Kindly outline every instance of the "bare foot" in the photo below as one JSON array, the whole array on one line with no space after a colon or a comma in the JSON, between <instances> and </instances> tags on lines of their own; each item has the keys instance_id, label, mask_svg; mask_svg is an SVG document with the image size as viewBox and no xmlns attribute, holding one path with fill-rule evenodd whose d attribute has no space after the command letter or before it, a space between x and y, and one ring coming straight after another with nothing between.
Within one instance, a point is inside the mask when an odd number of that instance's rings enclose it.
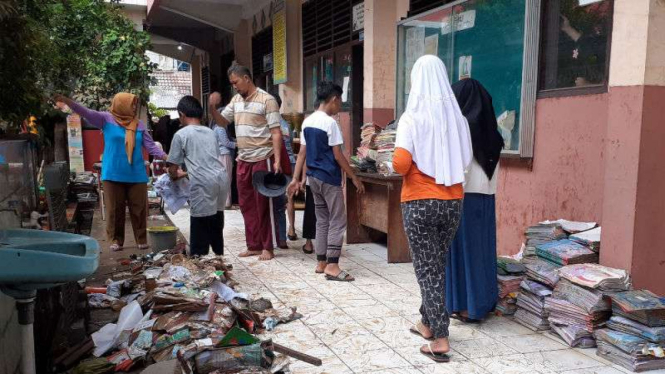
<instances>
[{"instance_id":1,"label":"bare foot","mask_svg":"<svg viewBox=\"0 0 665 374\"><path fill-rule=\"evenodd\" d=\"M430 348L435 353L447 353L450 351L450 347L449 343L448 338L440 338L435 340L428 345L423 345L421 348L421 352L426 353L430 353Z\"/></svg>"},{"instance_id":2,"label":"bare foot","mask_svg":"<svg viewBox=\"0 0 665 374\"><path fill-rule=\"evenodd\" d=\"M422 337L426 339L430 339L433 335L429 327L425 326L422 322L423 321L419 321L415 326L417 331L421 333Z\"/></svg>"},{"instance_id":3,"label":"bare foot","mask_svg":"<svg viewBox=\"0 0 665 374\"><path fill-rule=\"evenodd\" d=\"M238 257L246 257L257 256L261 255L262 252L260 251L248 250L244 252L243 252L238 255Z\"/></svg>"},{"instance_id":4,"label":"bare foot","mask_svg":"<svg viewBox=\"0 0 665 374\"><path fill-rule=\"evenodd\" d=\"M321 274L324 273L327 263L324 261L319 261L317 264L315 271L317 274Z\"/></svg>"},{"instance_id":5,"label":"bare foot","mask_svg":"<svg viewBox=\"0 0 665 374\"><path fill-rule=\"evenodd\" d=\"M263 250L260 256L259 255L259 260L264 261L268 261L273 259L274 258L274 254L273 251L269 250Z\"/></svg>"}]
</instances>

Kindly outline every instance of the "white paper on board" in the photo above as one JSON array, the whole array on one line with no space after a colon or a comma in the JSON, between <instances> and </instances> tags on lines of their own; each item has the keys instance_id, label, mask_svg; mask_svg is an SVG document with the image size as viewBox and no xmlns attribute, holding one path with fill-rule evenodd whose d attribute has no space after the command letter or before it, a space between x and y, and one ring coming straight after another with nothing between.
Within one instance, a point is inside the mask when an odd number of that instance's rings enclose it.
<instances>
[{"instance_id":1,"label":"white paper on board","mask_svg":"<svg viewBox=\"0 0 665 374\"><path fill-rule=\"evenodd\" d=\"M350 77L346 76L343 80L343 85L342 102L347 102L348 100L348 92Z\"/></svg>"}]
</instances>

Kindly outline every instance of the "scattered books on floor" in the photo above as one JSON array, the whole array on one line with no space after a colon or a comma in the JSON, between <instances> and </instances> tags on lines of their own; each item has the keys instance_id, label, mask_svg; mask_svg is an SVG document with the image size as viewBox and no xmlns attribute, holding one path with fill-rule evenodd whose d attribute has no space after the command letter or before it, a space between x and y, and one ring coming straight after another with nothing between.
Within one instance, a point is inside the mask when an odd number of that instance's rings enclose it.
<instances>
[{"instance_id":1,"label":"scattered books on floor","mask_svg":"<svg viewBox=\"0 0 665 374\"><path fill-rule=\"evenodd\" d=\"M538 258L528 260L528 262L525 260L526 273L527 277L553 288L555 287L559 280L558 269L560 267L549 262Z\"/></svg>"}]
</instances>

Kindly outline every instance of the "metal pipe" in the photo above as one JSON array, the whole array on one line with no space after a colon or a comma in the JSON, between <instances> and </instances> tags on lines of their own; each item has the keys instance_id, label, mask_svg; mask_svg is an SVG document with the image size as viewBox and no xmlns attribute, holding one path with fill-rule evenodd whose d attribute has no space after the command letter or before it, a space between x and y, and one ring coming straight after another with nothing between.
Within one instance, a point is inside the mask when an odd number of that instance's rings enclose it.
<instances>
[{"instance_id":1,"label":"metal pipe","mask_svg":"<svg viewBox=\"0 0 665 374\"><path fill-rule=\"evenodd\" d=\"M21 374L36 374L35 360L34 337L33 327L34 319L34 298L27 298L25 299L16 299L16 307L18 311L18 319L20 327L21 335L22 354L21 359Z\"/></svg>"}]
</instances>

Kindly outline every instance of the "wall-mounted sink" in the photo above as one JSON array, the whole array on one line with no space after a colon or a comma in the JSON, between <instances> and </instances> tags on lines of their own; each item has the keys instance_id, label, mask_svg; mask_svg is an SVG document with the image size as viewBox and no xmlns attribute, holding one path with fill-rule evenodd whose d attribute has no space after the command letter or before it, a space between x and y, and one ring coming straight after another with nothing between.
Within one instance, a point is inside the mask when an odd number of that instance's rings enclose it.
<instances>
[{"instance_id":1,"label":"wall-mounted sink","mask_svg":"<svg viewBox=\"0 0 665 374\"><path fill-rule=\"evenodd\" d=\"M95 240L89 237L61 232L14 229L10 230L0 230L0 289L17 298L17 293L52 287L61 284L82 279L92 274L97 269L99 260L99 246Z\"/></svg>"},{"instance_id":2,"label":"wall-mounted sink","mask_svg":"<svg viewBox=\"0 0 665 374\"><path fill-rule=\"evenodd\" d=\"M53 287L64 283L81 280L95 272L99 262L99 245L94 239L84 236L59 232L17 229L0 230L0 291L16 299L18 318L21 329L22 341L21 373L26 374L35 374L33 325L34 313L34 301L36 290Z\"/></svg>"}]
</instances>

